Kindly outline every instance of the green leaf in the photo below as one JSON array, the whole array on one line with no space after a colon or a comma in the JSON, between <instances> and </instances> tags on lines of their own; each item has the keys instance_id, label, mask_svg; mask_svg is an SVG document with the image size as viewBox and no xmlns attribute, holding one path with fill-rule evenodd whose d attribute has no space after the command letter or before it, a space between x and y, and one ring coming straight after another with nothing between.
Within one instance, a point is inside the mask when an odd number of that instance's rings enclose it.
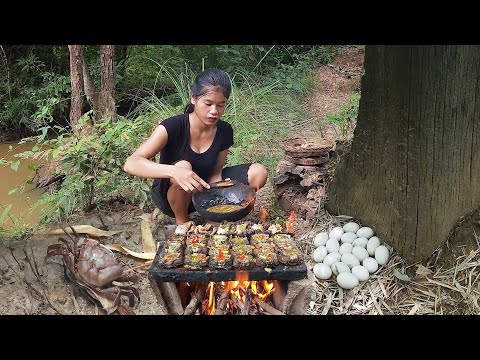
<instances>
[{"instance_id":1,"label":"green leaf","mask_svg":"<svg viewBox=\"0 0 480 360\"><path fill-rule=\"evenodd\" d=\"M18 160L14 162L9 166L15 171L17 171L20 164L20 161Z\"/></svg>"},{"instance_id":2,"label":"green leaf","mask_svg":"<svg viewBox=\"0 0 480 360\"><path fill-rule=\"evenodd\" d=\"M17 189L15 188L13 189L11 189L8 193L8 195L11 195L17 192Z\"/></svg>"},{"instance_id":3,"label":"green leaf","mask_svg":"<svg viewBox=\"0 0 480 360\"><path fill-rule=\"evenodd\" d=\"M4 225L3 224L5 220L8 215L9 212L12 207L13 204L9 204L4 210L1 215L0 218L0 225Z\"/></svg>"},{"instance_id":4,"label":"green leaf","mask_svg":"<svg viewBox=\"0 0 480 360\"><path fill-rule=\"evenodd\" d=\"M59 153L60 152L60 148L57 148L53 150L52 154L52 158L55 159Z\"/></svg>"}]
</instances>

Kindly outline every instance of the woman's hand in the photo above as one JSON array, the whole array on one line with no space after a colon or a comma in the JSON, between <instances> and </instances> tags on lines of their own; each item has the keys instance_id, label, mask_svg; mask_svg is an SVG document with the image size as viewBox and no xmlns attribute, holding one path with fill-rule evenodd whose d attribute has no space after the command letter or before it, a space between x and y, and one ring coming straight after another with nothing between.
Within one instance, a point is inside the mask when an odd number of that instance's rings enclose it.
<instances>
[{"instance_id":1,"label":"woman's hand","mask_svg":"<svg viewBox=\"0 0 480 360\"><path fill-rule=\"evenodd\" d=\"M194 171L180 167L176 167L176 168L172 175L173 178L180 187L185 191L191 193L195 193L202 190L205 188L209 189L210 185L197 175Z\"/></svg>"}]
</instances>

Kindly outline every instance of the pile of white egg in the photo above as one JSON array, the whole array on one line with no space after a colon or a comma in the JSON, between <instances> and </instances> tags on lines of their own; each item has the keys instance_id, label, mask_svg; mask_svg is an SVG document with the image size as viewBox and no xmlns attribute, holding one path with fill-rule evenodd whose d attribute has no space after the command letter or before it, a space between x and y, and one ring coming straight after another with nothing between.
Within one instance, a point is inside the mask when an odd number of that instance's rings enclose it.
<instances>
[{"instance_id":1,"label":"pile of white egg","mask_svg":"<svg viewBox=\"0 0 480 360\"><path fill-rule=\"evenodd\" d=\"M389 251L385 245L381 245L380 239L374 235L374 231L369 227L362 227L354 222L349 222L342 227L338 226L333 228L328 232L321 232L316 235L314 239L314 246L316 247L312 254L313 259L316 263L312 269L316 277L323 280L329 279L333 273L336 277L337 284L344 289L352 289L357 286L360 282L368 280L371 274L376 272L380 265L386 264L390 256Z\"/></svg>"}]
</instances>

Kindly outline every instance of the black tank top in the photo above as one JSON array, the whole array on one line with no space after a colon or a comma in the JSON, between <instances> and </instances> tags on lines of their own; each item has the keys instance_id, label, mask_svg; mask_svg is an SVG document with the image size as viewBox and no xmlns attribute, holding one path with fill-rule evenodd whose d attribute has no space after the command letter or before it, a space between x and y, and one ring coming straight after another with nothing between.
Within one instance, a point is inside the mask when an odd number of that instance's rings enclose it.
<instances>
[{"instance_id":1,"label":"black tank top","mask_svg":"<svg viewBox=\"0 0 480 360\"><path fill-rule=\"evenodd\" d=\"M168 135L168 140L166 145L160 153L160 163L171 165L181 160L185 160L191 163L194 172L207 182L212 174L216 164L219 152L229 148L234 144L233 135L233 130L230 124L222 120L217 121L217 130L213 141L210 147L204 153L197 153L190 148L190 126L188 114L181 114L163 120L160 124L166 128Z\"/></svg>"}]
</instances>

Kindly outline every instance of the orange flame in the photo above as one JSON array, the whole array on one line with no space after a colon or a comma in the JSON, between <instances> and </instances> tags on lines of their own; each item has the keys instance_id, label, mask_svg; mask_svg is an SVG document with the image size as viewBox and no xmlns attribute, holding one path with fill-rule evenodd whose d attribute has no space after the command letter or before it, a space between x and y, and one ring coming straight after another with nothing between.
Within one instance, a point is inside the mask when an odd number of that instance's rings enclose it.
<instances>
[{"instance_id":1,"label":"orange flame","mask_svg":"<svg viewBox=\"0 0 480 360\"><path fill-rule=\"evenodd\" d=\"M297 218L297 217L296 213L292 210L290 213L288 220L292 222L294 222Z\"/></svg>"},{"instance_id":2,"label":"orange flame","mask_svg":"<svg viewBox=\"0 0 480 360\"><path fill-rule=\"evenodd\" d=\"M251 288L252 294L261 300L265 300L274 290L275 292L274 282L265 280L261 281L248 281L248 273L240 271L238 271L236 275L236 280L232 281L217 283L222 290L222 293L228 293L230 299L237 298L240 302L245 303L248 289ZM205 302L206 313L210 315L214 314L216 310L215 297L215 282L210 282L208 286L208 302L206 299ZM236 303L229 300L226 304L227 308L232 305L235 309Z\"/></svg>"},{"instance_id":3,"label":"orange flame","mask_svg":"<svg viewBox=\"0 0 480 360\"><path fill-rule=\"evenodd\" d=\"M214 282L210 282L207 289L209 290L209 296L207 306L207 311L208 315L211 315L215 313L216 309L215 303Z\"/></svg>"},{"instance_id":4,"label":"orange flame","mask_svg":"<svg viewBox=\"0 0 480 360\"><path fill-rule=\"evenodd\" d=\"M260 209L259 216L262 222L266 222L268 215L268 214L267 210L263 207Z\"/></svg>"},{"instance_id":5,"label":"orange flame","mask_svg":"<svg viewBox=\"0 0 480 360\"><path fill-rule=\"evenodd\" d=\"M295 221L297 217L295 212L292 210L288 218L285 222L285 227L287 232L293 232L293 224Z\"/></svg>"}]
</instances>

